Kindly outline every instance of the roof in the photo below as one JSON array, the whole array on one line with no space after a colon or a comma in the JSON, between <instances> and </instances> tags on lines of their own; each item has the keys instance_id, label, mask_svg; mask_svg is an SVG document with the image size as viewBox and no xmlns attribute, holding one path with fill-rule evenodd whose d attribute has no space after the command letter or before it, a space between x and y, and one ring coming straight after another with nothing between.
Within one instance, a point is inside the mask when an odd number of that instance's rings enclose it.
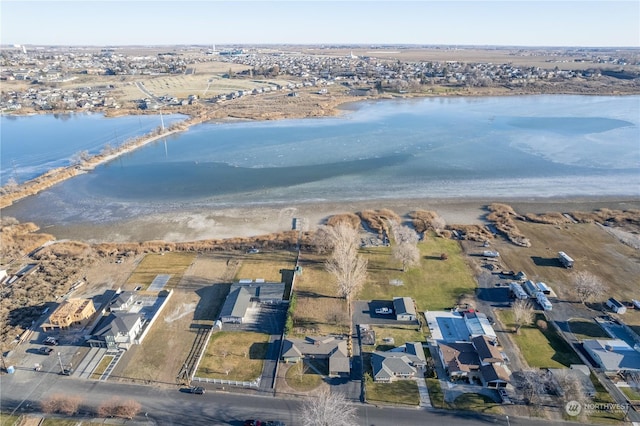
<instances>
[{"instance_id":1,"label":"roof","mask_svg":"<svg viewBox=\"0 0 640 426\"><path fill-rule=\"evenodd\" d=\"M480 361L476 350L472 343L468 342L455 342L451 343L440 343L439 347L442 354L443 362L448 368L450 373L458 371L468 372L473 370L477 370L480 366Z\"/></svg>"},{"instance_id":2,"label":"roof","mask_svg":"<svg viewBox=\"0 0 640 426\"><path fill-rule=\"evenodd\" d=\"M393 302L394 308L396 315L411 314L415 316L416 314L415 306L412 299L409 297L394 297Z\"/></svg>"},{"instance_id":3,"label":"roof","mask_svg":"<svg viewBox=\"0 0 640 426\"><path fill-rule=\"evenodd\" d=\"M500 381L509 382L510 379L509 374L506 369L501 366L492 364L488 364L481 367L480 370L483 378L485 382L489 382Z\"/></svg>"},{"instance_id":4,"label":"roof","mask_svg":"<svg viewBox=\"0 0 640 426\"><path fill-rule=\"evenodd\" d=\"M483 363L487 363L504 362L501 352L495 344L493 344L493 340L483 335L472 338L472 342L475 347L477 352L480 359Z\"/></svg>"},{"instance_id":5,"label":"roof","mask_svg":"<svg viewBox=\"0 0 640 426\"><path fill-rule=\"evenodd\" d=\"M405 350L407 354L415 356L422 364L426 364L426 359L422 343L418 342L409 342L405 343Z\"/></svg>"},{"instance_id":6,"label":"roof","mask_svg":"<svg viewBox=\"0 0 640 426\"><path fill-rule=\"evenodd\" d=\"M376 351L371 354L371 361L374 378L378 380L386 380L398 375L403 376L409 375L414 375L417 371L413 364L415 363L419 363L419 358L413 355L402 352L390 352Z\"/></svg>"},{"instance_id":7,"label":"roof","mask_svg":"<svg viewBox=\"0 0 640 426\"><path fill-rule=\"evenodd\" d=\"M497 337L485 314L478 312L465 312L464 315L465 323L468 329L471 336L472 337L480 335L486 335L494 340Z\"/></svg>"},{"instance_id":8,"label":"roof","mask_svg":"<svg viewBox=\"0 0 640 426\"><path fill-rule=\"evenodd\" d=\"M140 318L139 314L124 312L115 312L110 314L102 320L100 322L92 334L95 336L114 335L113 336L129 334Z\"/></svg>"},{"instance_id":9,"label":"roof","mask_svg":"<svg viewBox=\"0 0 640 426\"><path fill-rule=\"evenodd\" d=\"M346 340L332 336L308 336L303 339L290 338L284 339L282 356L283 358L300 357L309 355L314 356L324 355L329 357L329 368L330 372L350 372L350 367Z\"/></svg>"},{"instance_id":10,"label":"roof","mask_svg":"<svg viewBox=\"0 0 640 426\"><path fill-rule=\"evenodd\" d=\"M606 370L610 371L629 370L640 370L640 353L631 348L627 343L622 340L616 339L594 339L592 340L584 340L583 343L584 348L597 357L596 361Z\"/></svg>"},{"instance_id":11,"label":"roof","mask_svg":"<svg viewBox=\"0 0 640 426\"><path fill-rule=\"evenodd\" d=\"M237 287L230 292L225 301L220 314L220 318L233 317L243 318L251 302L251 295L244 287Z\"/></svg>"}]
</instances>

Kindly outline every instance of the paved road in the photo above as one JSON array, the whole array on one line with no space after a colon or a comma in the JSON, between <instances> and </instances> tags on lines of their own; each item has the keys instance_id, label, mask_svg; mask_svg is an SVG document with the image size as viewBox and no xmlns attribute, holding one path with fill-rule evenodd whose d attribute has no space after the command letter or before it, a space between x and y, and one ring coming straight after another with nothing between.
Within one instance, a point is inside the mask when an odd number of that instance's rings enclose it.
<instances>
[{"instance_id":1,"label":"paved road","mask_svg":"<svg viewBox=\"0 0 640 426\"><path fill-rule=\"evenodd\" d=\"M52 375L45 388L38 380L38 372L20 371L13 375L0 376L0 408L18 413L29 412L36 402L52 394L63 392L70 395L82 395L84 405L96 407L102 402L118 396L122 400L134 399L142 405L142 411L133 424L150 425L181 425L190 426L196 424L221 425L241 425L246 418L277 419L291 426L302 425L297 420L302 400L209 391L203 395L195 395L181 392L172 387L155 387L83 380ZM474 413L460 413L444 411L387 407L381 408L356 402L359 425L366 426L442 425L447 424L482 426L487 424L532 426L546 424L540 420L521 418L510 418L508 424L505 417L495 417Z\"/></svg>"}]
</instances>

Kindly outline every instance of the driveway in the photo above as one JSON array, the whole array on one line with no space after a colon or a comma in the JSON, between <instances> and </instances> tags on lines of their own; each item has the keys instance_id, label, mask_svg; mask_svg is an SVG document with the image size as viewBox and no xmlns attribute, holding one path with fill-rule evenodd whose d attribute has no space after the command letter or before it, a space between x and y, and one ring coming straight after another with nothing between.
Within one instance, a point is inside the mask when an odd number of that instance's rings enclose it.
<instances>
[{"instance_id":1,"label":"driveway","mask_svg":"<svg viewBox=\"0 0 640 426\"><path fill-rule=\"evenodd\" d=\"M396 320L395 314L388 315L378 314L374 313L376 309L385 307L393 311L393 303L389 300L373 300L371 301L357 301L353 303L353 321L354 325L364 324L385 326L408 325L417 325L418 321L400 321Z\"/></svg>"}]
</instances>

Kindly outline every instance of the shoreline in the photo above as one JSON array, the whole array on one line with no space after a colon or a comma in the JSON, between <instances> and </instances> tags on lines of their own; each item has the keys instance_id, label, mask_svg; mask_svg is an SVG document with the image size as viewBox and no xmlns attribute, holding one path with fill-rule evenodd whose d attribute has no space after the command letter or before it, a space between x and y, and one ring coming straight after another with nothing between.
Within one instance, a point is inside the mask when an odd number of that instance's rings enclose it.
<instances>
[{"instance_id":1,"label":"shoreline","mask_svg":"<svg viewBox=\"0 0 640 426\"><path fill-rule=\"evenodd\" d=\"M313 231L323 224L331 215L369 210L389 209L401 216L404 222L408 220L408 213L418 210L431 210L439 214L448 224L467 225L488 223L484 218L489 211L485 207L494 202L508 204L519 214L556 212L567 213L577 211L589 212L602 208L617 210L640 209L640 197L593 196L589 197L524 198L514 197L482 198L396 199L373 199L365 201L334 201L209 208L185 208L174 211L148 215L116 222L94 223L77 223L69 225L44 227L41 231L54 235L58 239L69 239L95 243L111 242L115 243L152 241L181 242L257 237L292 230L295 220L296 230Z\"/></svg>"}]
</instances>

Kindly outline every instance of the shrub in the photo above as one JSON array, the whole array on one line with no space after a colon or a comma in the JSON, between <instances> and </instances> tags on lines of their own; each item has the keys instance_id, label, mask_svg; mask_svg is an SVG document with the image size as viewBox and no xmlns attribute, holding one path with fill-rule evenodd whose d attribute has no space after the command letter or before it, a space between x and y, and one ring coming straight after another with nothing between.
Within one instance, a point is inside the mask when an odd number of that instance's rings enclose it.
<instances>
[{"instance_id":1,"label":"shrub","mask_svg":"<svg viewBox=\"0 0 640 426\"><path fill-rule=\"evenodd\" d=\"M547 330L548 326L547 322L544 320L540 319L536 321L536 325L540 330L545 331Z\"/></svg>"}]
</instances>

